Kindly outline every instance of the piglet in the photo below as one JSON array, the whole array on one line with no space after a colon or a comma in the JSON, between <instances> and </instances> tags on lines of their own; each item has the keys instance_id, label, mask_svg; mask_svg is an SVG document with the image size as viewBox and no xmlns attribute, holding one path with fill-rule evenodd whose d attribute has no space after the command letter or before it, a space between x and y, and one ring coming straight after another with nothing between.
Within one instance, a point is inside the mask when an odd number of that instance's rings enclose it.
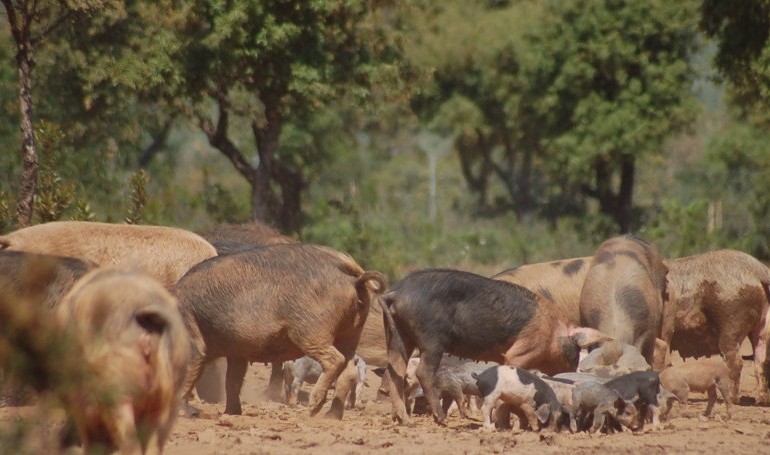
<instances>
[{"instance_id":1,"label":"piglet","mask_svg":"<svg viewBox=\"0 0 770 455\"><path fill-rule=\"evenodd\" d=\"M305 356L297 360L287 361L283 363L283 375L285 383L285 388L286 402L291 405L296 405L299 391L303 383L316 384L320 376L324 372L320 363L308 356ZM365 384L366 366L366 361L356 354L353 359L354 369L350 371L346 368L336 382L345 381L350 383L350 391L347 398L347 408L351 409L355 407L356 399L361 396L361 392Z\"/></svg>"},{"instance_id":2,"label":"piglet","mask_svg":"<svg viewBox=\"0 0 770 455\"><path fill-rule=\"evenodd\" d=\"M595 433L606 423L608 430L615 428L615 421L633 430L636 429L637 410L633 403L625 400L615 391L598 382L587 381L577 385L572 392L572 400L573 418L579 431L588 429L590 433ZM592 419L589 429L588 424L588 418Z\"/></svg>"},{"instance_id":3,"label":"piglet","mask_svg":"<svg viewBox=\"0 0 770 455\"><path fill-rule=\"evenodd\" d=\"M495 364L491 362L476 362L449 355L445 355L435 374L436 384L444 413L447 413L452 403L456 403L459 412L462 419L467 417L466 409L468 405L467 396L481 396L474 374L479 374ZM416 394L419 383L416 373L421 358L416 357L410 359L407 368L407 392L411 398L421 396L421 392Z\"/></svg>"},{"instance_id":4,"label":"piglet","mask_svg":"<svg viewBox=\"0 0 770 455\"><path fill-rule=\"evenodd\" d=\"M659 374L655 371L640 371L626 374L610 380L603 384L609 388L617 392L625 401L633 403L639 412L638 417L639 423L636 428L642 428L647 415L651 413L652 423L652 429L656 431L660 426L659 416L660 412L659 398L661 395L661 386Z\"/></svg>"},{"instance_id":5,"label":"piglet","mask_svg":"<svg viewBox=\"0 0 770 455\"><path fill-rule=\"evenodd\" d=\"M494 427L490 417L499 399L511 407L511 410L519 417L521 429L534 429L537 423L538 430L548 426L558 431L565 426L572 429L569 411L561 405L552 389L540 378L530 371L512 366L493 366L478 375L474 373L480 393L483 399L482 412L484 420L484 428L491 431Z\"/></svg>"},{"instance_id":6,"label":"piglet","mask_svg":"<svg viewBox=\"0 0 770 455\"><path fill-rule=\"evenodd\" d=\"M706 392L708 396L708 401L704 416L710 416L717 398L717 388L721 393L726 405L726 417L730 419L732 405L730 371L722 357L715 356L686 361L683 364L667 368L660 373L661 385L673 394L683 406L687 405L689 392ZM669 401L663 414L664 419L668 416L672 403Z\"/></svg>"}]
</instances>

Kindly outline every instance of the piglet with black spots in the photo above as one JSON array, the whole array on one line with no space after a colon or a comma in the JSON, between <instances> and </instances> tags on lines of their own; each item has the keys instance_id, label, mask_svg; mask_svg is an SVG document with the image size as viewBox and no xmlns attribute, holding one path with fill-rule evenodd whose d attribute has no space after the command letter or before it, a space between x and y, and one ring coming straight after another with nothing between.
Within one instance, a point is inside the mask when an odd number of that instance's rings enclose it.
<instances>
[{"instance_id":1,"label":"piglet with black spots","mask_svg":"<svg viewBox=\"0 0 770 455\"><path fill-rule=\"evenodd\" d=\"M496 366L487 369L476 377L479 390L483 399L482 413L484 420L484 428L491 431L494 427L491 417L499 399L508 405L520 420L521 429L530 429L548 427L558 431L564 427L570 428L570 415L568 410L560 403L552 389L540 378L530 371L511 366Z\"/></svg>"},{"instance_id":2,"label":"piglet with black spots","mask_svg":"<svg viewBox=\"0 0 770 455\"><path fill-rule=\"evenodd\" d=\"M576 385L572 393L572 400L573 418L579 430L587 430L591 433L595 433L604 426L610 431L616 427L616 422L634 430L638 426L635 422L637 415L637 410L633 403L625 400L614 390L598 382L592 381L587 381Z\"/></svg>"},{"instance_id":3,"label":"piglet with black spots","mask_svg":"<svg viewBox=\"0 0 770 455\"><path fill-rule=\"evenodd\" d=\"M634 403L639 412L638 417L639 421L637 427L642 428L648 414L650 414L652 419L652 430L657 430L660 426L660 411L661 383L659 374L654 371L641 371L626 374L610 380L603 384L617 392L625 401Z\"/></svg>"}]
</instances>

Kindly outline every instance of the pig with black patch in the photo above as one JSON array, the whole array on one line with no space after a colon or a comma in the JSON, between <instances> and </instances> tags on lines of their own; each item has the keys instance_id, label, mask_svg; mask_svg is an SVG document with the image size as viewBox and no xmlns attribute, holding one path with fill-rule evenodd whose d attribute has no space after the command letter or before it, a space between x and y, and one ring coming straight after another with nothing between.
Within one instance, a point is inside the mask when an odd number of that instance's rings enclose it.
<instances>
[{"instance_id":1,"label":"pig with black patch","mask_svg":"<svg viewBox=\"0 0 770 455\"><path fill-rule=\"evenodd\" d=\"M611 238L602 243L596 251L582 287L579 306L581 325L594 328L603 332L620 342L635 346L656 372L665 368L665 357L661 351L656 358L656 339L661 339L667 348L673 334L674 324L673 308L669 301L667 286L667 270L659 250L652 244L630 234Z\"/></svg>"},{"instance_id":2,"label":"pig with black patch","mask_svg":"<svg viewBox=\"0 0 770 455\"><path fill-rule=\"evenodd\" d=\"M605 386L615 391L627 402L634 403L638 411L638 423L637 428L641 429L644 425L646 419L649 415L652 420L652 430L660 429L660 411L661 383L659 373L655 371L639 371L626 374L610 380L604 383Z\"/></svg>"},{"instance_id":3,"label":"pig with black patch","mask_svg":"<svg viewBox=\"0 0 770 455\"><path fill-rule=\"evenodd\" d=\"M532 372L512 366L493 366L478 375L473 374L477 381L477 385L483 399L482 412L484 420L484 429L489 430L495 429L490 415L495 410L498 400L502 400L519 419L521 429L535 429L539 430L546 427L559 431L564 427L572 429L569 411L560 403L552 389L540 378Z\"/></svg>"},{"instance_id":4,"label":"pig with black patch","mask_svg":"<svg viewBox=\"0 0 770 455\"><path fill-rule=\"evenodd\" d=\"M572 392L572 400L573 420L579 430L587 430L591 433L595 433L605 426L609 432L619 428L616 424L622 424L633 430L637 429L637 410L633 403L622 398L619 393L603 384L595 381L587 381L576 385Z\"/></svg>"},{"instance_id":5,"label":"pig with black patch","mask_svg":"<svg viewBox=\"0 0 770 455\"><path fill-rule=\"evenodd\" d=\"M407 363L413 351L419 349L421 361L416 373L437 423L443 424L447 416L440 407L435 376L444 354L448 353L459 357L539 370L547 374L576 370L580 349L611 339L595 329L570 326L548 301L540 301L532 292L520 286L462 271L447 269L427 269L410 273L379 299L383 313L389 360L388 371L391 375L390 396L393 406L394 418L403 422L407 421L404 389Z\"/></svg>"}]
</instances>

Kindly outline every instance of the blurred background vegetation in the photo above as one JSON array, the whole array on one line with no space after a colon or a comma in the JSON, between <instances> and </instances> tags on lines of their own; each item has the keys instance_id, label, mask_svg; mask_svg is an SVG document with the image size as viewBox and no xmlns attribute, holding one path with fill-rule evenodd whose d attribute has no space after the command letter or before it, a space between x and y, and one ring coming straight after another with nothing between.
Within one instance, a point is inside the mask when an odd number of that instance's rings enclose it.
<instances>
[{"instance_id":1,"label":"blurred background vegetation","mask_svg":"<svg viewBox=\"0 0 770 455\"><path fill-rule=\"evenodd\" d=\"M220 224L260 219L301 240L329 245L351 253L364 267L384 271L395 281L411 268L427 266L454 267L489 274L523 263L587 255L606 237L631 231L657 244L667 258L731 246L770 261L770 153L767 149L770 75L767 41L770 17L765 1L686 0L658 1L445 0L349 2L334 0L307 2L92 0L49 2L3 0L0 31L0 113L0 233L27 224L20 215L24 145L19 89L24 86L18 49L32 50L29 80L37 171L30 223L72 219L171 225L198 231Z\"/></svg>"}]
</instances>

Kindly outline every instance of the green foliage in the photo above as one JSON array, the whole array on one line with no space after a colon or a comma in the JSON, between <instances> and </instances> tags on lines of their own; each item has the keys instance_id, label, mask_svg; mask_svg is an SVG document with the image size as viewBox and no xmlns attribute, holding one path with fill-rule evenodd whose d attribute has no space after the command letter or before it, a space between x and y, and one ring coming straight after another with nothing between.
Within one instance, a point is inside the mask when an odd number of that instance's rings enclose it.
<instances>
[{"instance_id":1,"label":"green foliage","mask_svg":"<svg viewBox=\"0 0 770 455\"><path fill-rule=\"evenodd\" d=\"M243 204L241 199L236 197L233 192L220 183L209 181L208 172L204 172L204 186L201 194L204 202L206 212L209 218L217 224L226 223L234 224L246 222L249 218L249 210L248 205Z\"/></svg>"},{"instance_id":2,"label":"green foliage","mask_svg":"<svg viewBox=\"0 0 770 455\"><path fill-rule=\"evenodd\" d=\"M13 199L10 194L0 189L0 233L10 231L14 225Z\"/></svg>"},{"instance_id":3,"label":"green foliage","mask_svg":"<svg viewBox=\"0 0 770 455\"><path fill-rule=\"evenodd\" d=\"M66 139L64 134L59 126L49 122L39 121L37 125L36 140L39 158L39 164L36 194L34 200L34 214L37 220L42 223L59 220L73 202L76 196L75 185L61 177L58 170L64 168L63 163L66 158L63 149L63 144Z\"/></svg>"},{"instance_id":4,"label":"green foliage","mask_svg":"<svg viewBox=\"0 0 770 455\"><path fill-rule=\"evenodd\" d=\"M130 196L129 194L130 206L125 221L128 224L141 224L144 208L147 201L147 195L146 191L148 182L148 176L144 169L140 169L132 175L131 175L129 184Z\"/></svg>"},{"instance_id":5,"label":"green foliage","mask_svg":"<svg viewBox=\"0 0 770 455\"><path fill-rule=\"evenodd\" d=\"M701 10L701 27L707 35L716 39L718 49L714 62L719 71L729 82L728 92L735 108L741 117L759 125L766 126L770 124L769 106L770 102L770 4L765 0L745 0L737 3L727 0L703 0Z\"/></svg>"}]
</instances>

